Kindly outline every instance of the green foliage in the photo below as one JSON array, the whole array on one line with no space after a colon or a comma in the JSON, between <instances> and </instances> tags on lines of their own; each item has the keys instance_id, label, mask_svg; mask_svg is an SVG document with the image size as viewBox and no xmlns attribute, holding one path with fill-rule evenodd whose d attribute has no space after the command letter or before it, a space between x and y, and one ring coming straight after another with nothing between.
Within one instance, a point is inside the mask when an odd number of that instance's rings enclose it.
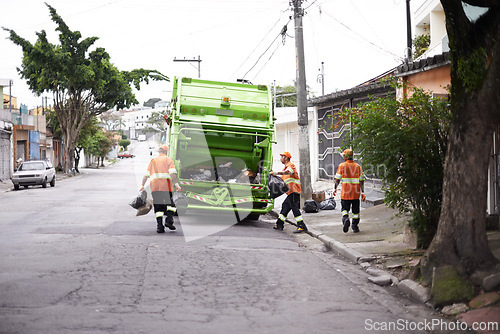
<instances>
[{"instance_id":1,"label":"green foliage","mask_svg":"<svg viewBox=\"0 0 500 334\"><path fill-rule=\"evenodd\" d=\"M123 150L127 150L127 147L130 145L131 141L127 139L122 139L118 141L118 145L122 146L125 149Z\"/></svg>"},{"instance_id":2,"label":"green foliage","mask_svg":"<svg viewBox=\"0 0 500 334\"><path fill-rule=\"evenodd\" d=\"M85 152L94 156L104 158L110 150L114 142L112 138L113 134L109 132L105 132L101 129L96 131L93 136L88 138L86 145Z\"/></svg>"},{"instance_id":3,"label":"green foliage","mask_svg":"<svg viewBox=\"0 0 500 334\"><path fill-rule=\"evenodd\" d=\"M278 86L276 88L276 107L297 107L297 91L295 83L293 85L286 86L282 87ZM309 86L306 87L308 97L314 97L314 95L311 91Z\"/></svg>"},{"instance_id":4,"label":"green foliage","mask_svg":"<svg viewBox=\"0 0 500 334\"><path fill-rule=\"evenodd\" d=\"M458 59L457 64L457 74L459 79L464 86L466 93L470 93L480 88L486 75L487 69L486 63L488 58L487 56L487 52L485 48L479 48L472 51L470 56Z\"/></svg>"},{"instance_id":5,"label":"green foliage","mask_svg":"<svg viewBox=\"0 0 500 334\"><path fill-rule=\"evenodd\" d=\"M142 133L163 131L166 124L164 117L164 114L159 112L153 111L150 117L146 120L145 125L146 126L142 129Z\"/></svg>"},{"instance_id":6,"label":"green foliage","mask_svg":"<svg viewBox=\"0 0 500 334\"><path fill-rule=\"evenodd\" d=\"M353 140L350 144L361 156L365 172L375 174L384 181L385 200L391 207L396 208L401 212L412 214L411 226L417 234L420 247L426 247L431 240L437 228L441 206L443 171L449 129L450 115L447 101L435 98L420 89L414 89L411 97L404 97L400 102L393 97L379 98L362 105L357 109L347 109L338 114L342 122L351 121L353 125Z\"/></svg>"},{"instance_id":7,"label":"green foliage","mask_svg":"<svg viewBox=\"0 0 500 334\"><path fill-rule=\"evenodd\" d=\"M413 55L414 59L418 58L420 56L425 53L428 49L430 44L430 35L428 34L423 34L418 36L414 39L412 44L413 44L415 50Z\"/></svg>"},{"instance_id":8,"label":"green foliage","mask_svg":"<svg viewBox=\"0 0 500 334\"><path fill-rule=\"evenodd\" d=\"M104 48L99 47L94 50L90 50L91 46L97 41L97 37L82 38L82 34L78 31L71 31L64 21L57 13L55 9L47 4L52 21L57 24L56 30L59 34L59 44L53 44L48 41L47 34L44 30L37 33L37 41L33 44L20 36L14 31L6 28L2 28L9 32L9 39L15 44L22 47L23 57L21 67L17 69L22 78L26 79L29 88L36 94L41 94L45 92L52 92L54 96L54 106L65 143L65 149L69 150L65 156L65 170L71 168L72 152L76 146L79 132L92 117L114 107L123 108L138 103L132 91L131 84L138 90L142 82L148 83L150 79L169 81L168 77L155 70L137 69L130 71L119 71L112 63L109 55Z\"/></svg>"}]
</instances>

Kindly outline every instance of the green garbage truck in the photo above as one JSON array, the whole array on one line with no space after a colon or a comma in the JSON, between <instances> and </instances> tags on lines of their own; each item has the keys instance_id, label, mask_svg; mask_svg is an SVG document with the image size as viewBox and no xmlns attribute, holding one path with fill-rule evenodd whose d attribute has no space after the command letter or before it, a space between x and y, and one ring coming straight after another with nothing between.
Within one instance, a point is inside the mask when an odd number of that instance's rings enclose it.
<instances>
[{"instance_id":1,"label":"green garbage truck","mask_svg":"<svg viewBox=\"0 0 500 334\"><path fill-rule=\"evenodd\" d=\"M183 77L174 79L172 101L170 114L166 118L168 125L167 135L168 153L175 163L178 174L178 181L184 191L177 193L176 204L180 212L193 209L200 210L219 210L236 212L238 219L250 218L255 219L271 210L275 201L270 197L267 185L267 178L272 168L272 144L275 139L275 120L273 115L271 90L268 86L212 81Z\"/></svg>"}]
</instances>

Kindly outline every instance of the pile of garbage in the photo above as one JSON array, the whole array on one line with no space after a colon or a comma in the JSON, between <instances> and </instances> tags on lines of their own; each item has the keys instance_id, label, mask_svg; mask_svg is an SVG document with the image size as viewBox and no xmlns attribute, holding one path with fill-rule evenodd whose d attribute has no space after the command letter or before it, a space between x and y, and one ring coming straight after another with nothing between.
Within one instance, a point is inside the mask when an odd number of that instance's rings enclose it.
<instances>
[{"instance_id":1,"label":"pile of garbage","mask_svg":"<svg viewBox=\"0 0 500 334\"><path fill-rule=\"evenodd\" d=\"M182 169L181 176L184 179L188 179L198 181L216 181L226 183L239 183L260 184L261 180L261 175L247 168L242 170L233 167L231 162L220 164L218 167L199 165L195 167Z\"/></svg>"}]
</instances>

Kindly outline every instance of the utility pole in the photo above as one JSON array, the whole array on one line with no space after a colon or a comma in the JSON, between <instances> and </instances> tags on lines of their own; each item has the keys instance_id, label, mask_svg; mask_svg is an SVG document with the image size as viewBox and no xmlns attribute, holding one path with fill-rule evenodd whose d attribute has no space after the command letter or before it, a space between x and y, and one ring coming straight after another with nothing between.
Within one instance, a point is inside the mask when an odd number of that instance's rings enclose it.
<instances>
[{"instance_id":1,"label":"utility pole","mask_svg":"<svg viewBox=\"0 0 500 334\"><path fill-rule=\"evenodd\" d=\"M299 138L298 147L299 145L300 170L301 190L301 208L305 200L311 199L312 193L310 163L309 131L308 124L307 95L307 90L305 72L305 63L302 19L304 12L301 6L303 0L292 0L294 7L295 40L296 52L296 71L297 93L297 108L298 116Z\"/></svg>"},{"instance_id":2,"label":"utility pole","mask_svg":"<svg viewBox=\"0 0 500 334\"><path fill-rule=\"evenodd\" d=\"M406 0L406 8L407 28L407 63L411 62L412 60L412 38L411 19L410 4L410 0Z\"/></svg>"},{"instance_id":3,"label":"utility pole","mask_svg":"<svg viewBox=\"0 0 500 334\"><path fill-rule=\"evenodd\" d=\"M197 62L198 64L197 68L198 70L198 78L202 77L201 76L200 65L202 60L201 59L201 58L199 54L198 59L194 58L195 59L186 59L184 56L184 59L176 59L175 56L173 62L189 62L187 63Z\"/></svg>"}]
</instances>

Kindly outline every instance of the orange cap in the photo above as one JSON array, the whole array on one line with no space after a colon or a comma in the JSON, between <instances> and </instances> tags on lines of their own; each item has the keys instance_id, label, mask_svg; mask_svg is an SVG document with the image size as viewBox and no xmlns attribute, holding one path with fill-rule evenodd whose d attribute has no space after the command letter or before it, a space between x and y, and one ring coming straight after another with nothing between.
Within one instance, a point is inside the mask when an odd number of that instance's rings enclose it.
<instances>
[{"instance_id":1,"label":"orange cap","mask_svg":"<svg viewBox=\"0 0 500 334\"><path fill-rule=\"evenodd\" d=\"M352 149L347 149L343 151L343 155L344 159L348 159L349 160L353 159L353 153Z\"/></svg>"},{"instance_id":2,"label":"orange cap","mask_svg":"<svg viewBox=\"0 0 500 334\"><path fill-rule=\"evenodd\" d=\"M168 146L166 145L161 145L160 147L159 145L159 150L162 150L166 152L168 151Z\"/></svg>"},{"instance_id":3,"label":"orange cap","mask_svg":"<svg viewBox=\"0 0 500 334\"><path fill-rule=\"evenodd\" d=\"M291 155L289 152L286 151L284 152L279 155L288 157L288 159L291 159L292 156Z\"/></svg>"}]
</instances>

